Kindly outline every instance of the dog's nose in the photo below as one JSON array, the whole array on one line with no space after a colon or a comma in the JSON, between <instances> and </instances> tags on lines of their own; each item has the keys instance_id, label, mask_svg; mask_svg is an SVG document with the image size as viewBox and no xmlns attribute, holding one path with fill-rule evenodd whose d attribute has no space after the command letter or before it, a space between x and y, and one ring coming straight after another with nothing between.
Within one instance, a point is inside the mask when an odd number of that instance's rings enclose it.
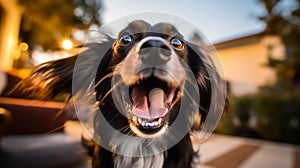
<instances>
[{"instance_id":1,"label":"dog's nose","mask_svg":"<svg viewBox=\"0 0 300 168\"><path fill-rule=\"evenodd\" d=\"M167 63L171 58L171 50L170 48L163 39L156 38L158 39L150 39L143 41L141 41L142 43L138 49L138 53L141 58L143 62L149 65L154 65L152 66L161 65Z\"/></svg>"}]
</instances>

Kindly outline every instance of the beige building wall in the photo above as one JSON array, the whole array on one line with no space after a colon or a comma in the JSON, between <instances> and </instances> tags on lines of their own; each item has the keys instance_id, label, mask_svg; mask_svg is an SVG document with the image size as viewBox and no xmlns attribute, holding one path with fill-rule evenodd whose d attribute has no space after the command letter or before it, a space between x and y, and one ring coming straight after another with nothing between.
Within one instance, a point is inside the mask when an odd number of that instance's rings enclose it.
<instances>
[{"instance_id":1,"label":"beige building wall","mask_svg":"<svg viewBox=\"0 0 300 168\"><path fill-rule=\"evenodd\" d=\"M262 35L255 35L253 36L245 37L238 39L221 43L215 45L222 61L226 79L230 82L231 86L231 90L233 94L240 95L256 92L259 86L263 85L269 82L274 82L274 72L269 68L264 65L267 63L267 47L263 40Z\"/></svg>"}]
</instances>

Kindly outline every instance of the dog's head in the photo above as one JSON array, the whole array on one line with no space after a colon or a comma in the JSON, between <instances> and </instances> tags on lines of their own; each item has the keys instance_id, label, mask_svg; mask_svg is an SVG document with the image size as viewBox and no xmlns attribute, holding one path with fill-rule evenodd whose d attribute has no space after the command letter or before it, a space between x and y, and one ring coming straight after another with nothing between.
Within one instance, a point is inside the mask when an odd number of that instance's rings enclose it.
<instances>
[{"instance_id":1,"label":"dog's head","mask_svg":"<svg viewBox=\"0 0 300 168\"><path fill-rule=\"evenodd\" d=\"M187 108L183 111L186 115L187 123L181 127L187 127L200 128L201 119L205 119L207 113L208 113L211 100L211 78L210 71L215 71L213 63L207 55L203 54L200 50L196 51L198 48L192 47L176 29L173 25L166 23L160 23L153 25L143 21L134 21L121 31L112 45L111 50L104 56L109 58L99 64L106 67L101 67L97 74L103 75L97 75L96 84L96 90L100 108L106 118L116 129L121 130L126 134L131 133L144 138L157 136L165 133L175 120L181 108ZM193 100L193 94L200 96L201 101L197 100ZM193 89L187 90L186 85L192 86ZM106 94L112 92L112 97ZM184 96L187 101L181 101ZM198 104L196 110L194 104Z\"/></svg>"},{"instance_id":2,"label":"dog's head","mask_svg":"<svg viewBox=\"0 0 300 168\"><path fill-rule=\"evenodd\" d=\"M188 49L183 37L172 25L164 23L160 23L153 26L145 22L140 21L136 21L129 24L128 27L121 31L112 48L112 56L122 59L120 63L111 62L111 64L116 65L114 69L114 74L120 76L120 79L124 85L128 86L129 90L129 100L122 96L122 102L126 104L128 121L131 129L137 136L145 137L158 134L163 133L170 123L174 121L176 114L172 114L172 109L181 96L181 91L187 77L185 69L181 63L187 59ZM125 92L123 89L119 91Z\"/></svg>"},{"instance_id":3,"label":"dog's head","mask_svg":"<svg viewBox=\"0 0 300 168\"><path fill-rule=\"evenodd\" d=\"M76 60L78 56L71 57L66 59L48 62L36 68L33 73L18 89L26 87L28 91L35 93L30 96L38 95L44 98L50 98L60 93L71 92L73 77L81 79L76 81L87 81L95 84L95 95L99 108L106 120L117 130L125 134L138 136L143 138L156 137L167 132L178 116L180 109L185 117L184 127L195 129L199 130L209 111L211 105L213 95L212 89L225 89L217 86L221 80L210 57L197 46L186 41L173 25L166 23L160 23L153 25L143 21L134 21L121 31L116 39L112 39L107 36L108 41L98 44L89 44L86 46L90 49L82 53L82 60L92 65L97 59L100 52L106 52L98 66L97 65L96 77L89 77L92 66L79 66L75 75L73 73ZM99 115L96 114L94 120L95 131L102 128L98 119ZM103 51L104 45L109 49ZM32 90L37 90L43 92L32 92ZM31 83L37 80L40 82Z\"/></svg>"}]
</instances>

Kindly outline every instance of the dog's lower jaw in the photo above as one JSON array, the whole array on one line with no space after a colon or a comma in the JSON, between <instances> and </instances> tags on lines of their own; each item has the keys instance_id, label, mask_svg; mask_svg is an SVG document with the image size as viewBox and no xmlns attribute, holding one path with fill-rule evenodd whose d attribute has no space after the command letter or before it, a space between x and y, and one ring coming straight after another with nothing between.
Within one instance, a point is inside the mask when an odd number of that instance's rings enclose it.
<instances>
[{"instance_id":1,"label":"dog's lower jaw","mask_svg":"<svg viewBox=\"0 0 300 168\"><path fill-rule=\"evenodd\" d=\"M132 123L129 124L131 131L132 129L132 132L136 134L138 137L145 138L153 138L158 137L162 135L167 132L168 126L166 123L158 132L157 132L153 134L146 134L142 132Z\"/></svg>"}]
</instances>

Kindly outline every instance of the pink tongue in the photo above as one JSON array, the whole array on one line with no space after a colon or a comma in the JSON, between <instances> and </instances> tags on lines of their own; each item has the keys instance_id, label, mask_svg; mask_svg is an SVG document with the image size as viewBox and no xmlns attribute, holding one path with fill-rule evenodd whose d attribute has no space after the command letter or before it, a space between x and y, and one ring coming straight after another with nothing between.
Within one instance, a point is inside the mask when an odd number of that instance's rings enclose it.
<instances>
[{"instance_id":1,"label":"pink tongue","mask_svg":"<svg viewBox=\"0 0 300 168\"><path fill-rule=\"evenodd\" d=\"M133 108L133 112L137 117L150 120L162 117L167 113L167 108L164 107L165 94L164 94L163 90L159 88L155 88L150 91L148 96L147 91L141 87L134 87L132 92ZM148 105L148 100L149 98L150 107L150 109Z\"/></svg>"}]
</instances>

